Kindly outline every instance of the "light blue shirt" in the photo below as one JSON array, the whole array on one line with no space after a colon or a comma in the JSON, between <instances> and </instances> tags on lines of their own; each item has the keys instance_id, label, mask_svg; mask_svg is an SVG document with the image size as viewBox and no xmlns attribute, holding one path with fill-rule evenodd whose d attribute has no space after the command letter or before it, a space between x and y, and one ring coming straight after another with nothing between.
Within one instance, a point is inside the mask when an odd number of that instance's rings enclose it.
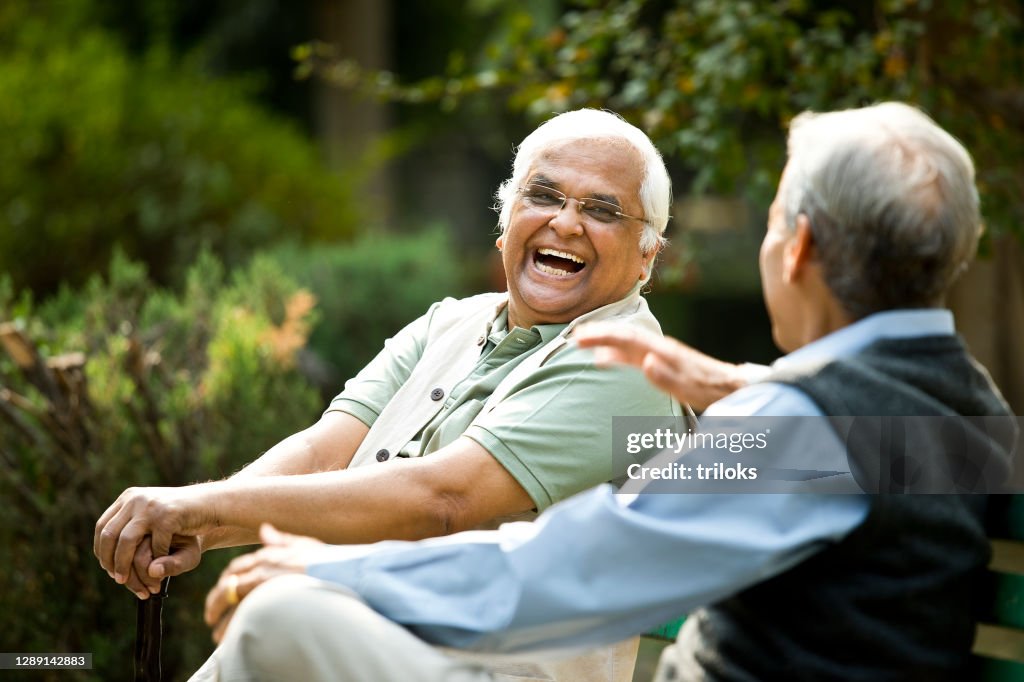
<instances>
[{"instance_id":1,"label":"light blue shirt","mask_svg":"<svg viewBox=\"0 0 1024 682\"><path fill-rule=\"evenodd\" d=\"M617 641L719 600L780 573L845 537L867 517L869 497L861 495L777 494L645 494L641 483L635 494L619 494L607 484L551 507L533 523L506 524L496 531L478 531L418 542L387 542L366 546L324 548L323 555L308 567L309 575L351 588L374 609L431 642L474 650L509 652L574 649ZM850 356L878 339L954 334L952 314L945 310L907 310L878 313L828 335L776 361L775 369ZM804 393L788 385L767 382L750 385L710 406L705 415L822 416L820 409ZM837 436L832 442L816 443L833 466L846 467L845 451Z\"/></svg>"}]
</instances>

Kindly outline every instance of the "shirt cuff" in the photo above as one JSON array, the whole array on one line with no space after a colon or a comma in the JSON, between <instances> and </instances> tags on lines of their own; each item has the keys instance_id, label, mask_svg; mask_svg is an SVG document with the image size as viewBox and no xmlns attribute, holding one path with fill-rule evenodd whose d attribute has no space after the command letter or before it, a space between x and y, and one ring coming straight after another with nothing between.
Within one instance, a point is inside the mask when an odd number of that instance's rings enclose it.
<instances>
[{"instance_id":1,"label":"shirt cuff","mask_svg":"<svg viewBox=\"0 0 1024 682\"><path fill-rule=\"evenodd\" d=\"M771 373L772 369L770 366L751 363L741 363L738 367L745 384L749 385L761 381Z\"/></svg>"},{"instance_id":2,"label":"shirt cuff","mask_svg":"<svg viewBox=\"0 0 1024 682\"><path fill-rule=\"evenodd\" d=\"M358 419L368 427L372 427L379 415L375 410L364 404L347 398L335 398L324 412L338 411L347 413Z\"/></svg>"}]
</instances>

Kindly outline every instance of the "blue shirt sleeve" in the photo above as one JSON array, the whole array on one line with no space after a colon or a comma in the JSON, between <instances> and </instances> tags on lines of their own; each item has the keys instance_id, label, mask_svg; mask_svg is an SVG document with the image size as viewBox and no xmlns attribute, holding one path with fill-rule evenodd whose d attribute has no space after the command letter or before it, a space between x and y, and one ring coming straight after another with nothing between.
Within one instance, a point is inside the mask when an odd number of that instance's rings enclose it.
<instances>
[{"instance_id":1,"label":"blue shirt sleeve","mask_svg":"<svg viewBox=\"0 0 1024 682\"><path fill-rule=\"evenodd\" d=\"M355 557L348 548L336 548L338 561L329 555L308 567L309 575L351 587L374 609L433 643L478 650L504 652L579 648L617 641L726 597L785 570L845 536L865 519L869 503L864 495L762 494L650 494L620 495L607 485L553 506L533 523L506 524L496 531L464 533L417 543L385 542ZM708 414L821 415L812 402L795 388L776 384L762 384L744 389L716 405ZM830 446L842 449L838 439Z\"/></svg>"}]
</instances>

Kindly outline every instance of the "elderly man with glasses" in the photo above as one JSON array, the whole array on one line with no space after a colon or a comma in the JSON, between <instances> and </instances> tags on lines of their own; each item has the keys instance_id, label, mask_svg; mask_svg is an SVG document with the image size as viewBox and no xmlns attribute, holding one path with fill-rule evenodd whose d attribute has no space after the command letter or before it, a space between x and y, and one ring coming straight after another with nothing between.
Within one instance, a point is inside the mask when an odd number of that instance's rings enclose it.
<instances>
[{"instance_id":1,"label":"elderly man with glasses","mask_svg":"<svg viewBox=\"0 0 1024 682\"><path fill-rule=\"evenodd\" d=\"M224 480L177 488L134 488L125 491L96 522L95 552L103 568L143 599L157 590L161 578L195 568L205 550L255 542L262 522L336 544L440 536L517 515L536 513L573 494L624 474L612 469L612 416L679 414L679 404L647 384L640 372L624 367L608 372L595 369L593 353L568 342L575 327L586 320L613 320L660 336L660 328L639 292L650 276L668 218L671 190L663 160L646 135L611 112L582 110L556 116L529 135L518 149L511 178L498 189L501 234L498 238L509 291L439 302L387 342L379 355L347 385L315 425L282 441L236 475ZM629 680L635 655L635 641L596 651L573 661L511 666L513 679ZM723 363L723 386L732 379Z\"/></svg>"}]
</instances>

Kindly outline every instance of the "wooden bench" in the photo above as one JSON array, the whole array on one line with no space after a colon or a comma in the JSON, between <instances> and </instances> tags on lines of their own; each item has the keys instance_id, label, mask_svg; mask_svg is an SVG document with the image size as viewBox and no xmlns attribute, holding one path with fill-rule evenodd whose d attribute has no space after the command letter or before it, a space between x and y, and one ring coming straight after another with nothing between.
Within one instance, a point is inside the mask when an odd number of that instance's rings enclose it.
<instances>
[{"instance_id":1,"label":"wooden bench","mask_svg":"<svg viewBox=\"0 0 1024 682\"><path fill-rule=\"evenodd\" d=\"M992 495L986 527L993 550L993 556L986 576L984 609L979 615L974 645L975 667L971 679L980 682L1024 682L1024 495ZM646 638L669 641L675 639L685 619L681 618L644 633Z\"/></svg>"},{"instance_id":2,"label":"wooden bench","mask_svg":"<svg viewBox=\"0 0 1024 682\"><path fill-rule=\"evenodd\" d=\"M978 667L978 680L989 682L1024 682L1024 495L1001 495L991 497L987 526L993 552L986 583L985 608L979 617L974 646Z\"/></svg>"}]
</instances>

